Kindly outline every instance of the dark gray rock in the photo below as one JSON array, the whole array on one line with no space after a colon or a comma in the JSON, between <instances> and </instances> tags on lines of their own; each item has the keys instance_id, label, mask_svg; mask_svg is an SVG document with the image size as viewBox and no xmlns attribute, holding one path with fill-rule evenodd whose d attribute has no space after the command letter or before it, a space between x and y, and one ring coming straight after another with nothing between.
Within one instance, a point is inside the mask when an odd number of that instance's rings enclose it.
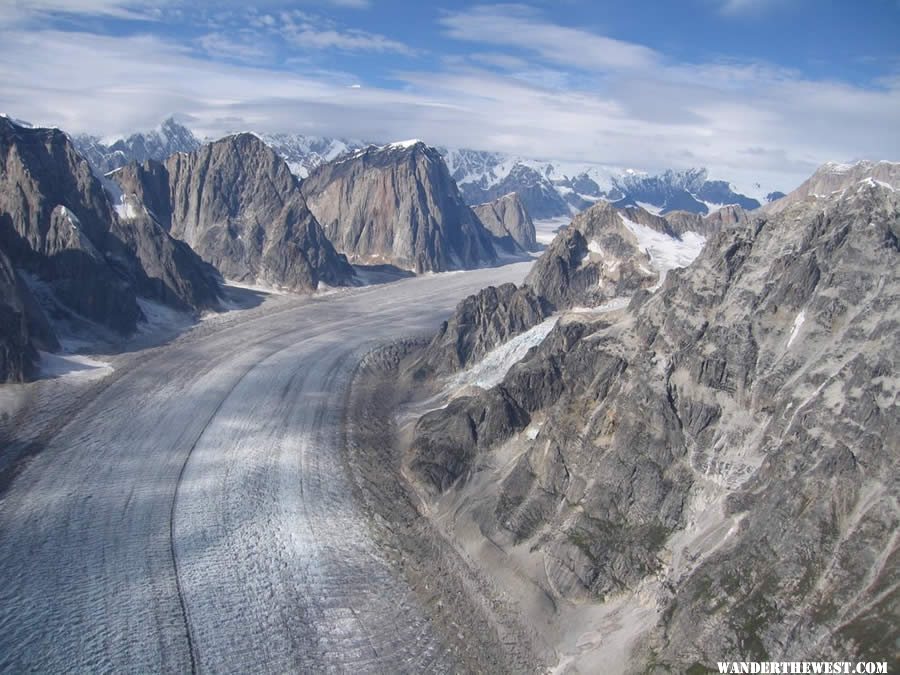
<instances>
[{"instance_id":1,"label":"dark gray rock","mask_svg":"<svg viewBox=\"0 0 900 675\"><path fill-rule=\"evenodd\" d=\"M390 264L417 272L472 268L491 263L496 257L490 234L463 200L439 153L420 141L368 148L317 167L302 184L303 193L330 240L354 262L369 264Z\"/></svg>"},{"instance_id":2,"label":"dark gray rock","mask_svg":"<svg viewBox=\"0 0 900 675\"><path fill-rule=\"evenodd\" d=\"M0 118L0 234L0 243L15 267L28 271L44 282L66 310L124 333L131 331L141 316L131 279L136 263L125 247L109 230L116 217L106 194L87 163L76 151L65 134L57 129L27 129Z\"/></svg>"},{"instance_id":3,"label":"dark gray rock","mask_svg":"<svg viewBox=\"0 0 900 675\"><path fill-rule=\"evenodd\" d=\"M446 491L469 471L474 454L479 446L486 447L503 440L528 424L529 416L509 395L502 387L496 387L477 399L466 397L456 399L445 409L427 414L420 419L416 426L416 455L410 466L435 493Z\"/></svg>"},{"instance_id":4,"label":"dark gray rock","mask_svg":"<svg viewBox=\"0 0 900 675\"><path fill-rule=\"evenodd\" d=\"M28 317L21 292L22 285L11 263L4 253L0 249L0 383L24 381L32 376L37 368L38 354L30 334Z\"/></svg>"},{"instance_id":5,"label":"dark gray rock","mask_svg":"<svg viewBox=\"0 0 900 675\"><path fill-rule=\"evenodd\" d=\"M120 218L115 221L112 231L136 257L140 264L135 277L135 287L138 294L155 299L177 309L186 310L217 309L220 305L221 293L218 273L212 266L206 263L185 243L171 237L152 215L140 210L140 206L134 203L131 207L133 216Z\"/></svg>"}]
</instances>

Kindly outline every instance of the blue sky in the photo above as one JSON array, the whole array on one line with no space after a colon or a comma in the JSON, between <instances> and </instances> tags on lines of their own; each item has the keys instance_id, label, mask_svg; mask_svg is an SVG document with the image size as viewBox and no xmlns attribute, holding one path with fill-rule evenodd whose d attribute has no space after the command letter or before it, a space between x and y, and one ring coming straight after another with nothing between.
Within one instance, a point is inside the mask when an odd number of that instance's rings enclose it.
<instances>
[{"instance_id":1,"label":"blue sky","mask_svg":"<svg viewBox=\"0 0 900 675\"><path fill-rule=\"evenodd\" d=\"M825 159L900 158L900 4L895 0L685 0L681 2L556 0L501 4L452 1L347 0L263 1L251 8L235 0L185 2L181 0L0 0L0 109L23 119L108 136L154 126L168 113L178 114L202 135L212 136L242 128L383 140L420 137L431 143L490 149L539 158L555 158L650 170L706 165L717 176L789 188Z\"/></svg>"}]
</instances>

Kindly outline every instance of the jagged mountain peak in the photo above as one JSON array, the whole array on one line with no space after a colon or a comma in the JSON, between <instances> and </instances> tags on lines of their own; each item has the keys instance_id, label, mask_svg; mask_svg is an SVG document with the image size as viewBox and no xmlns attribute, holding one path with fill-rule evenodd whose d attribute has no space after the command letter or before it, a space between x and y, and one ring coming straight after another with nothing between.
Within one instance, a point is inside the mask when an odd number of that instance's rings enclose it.
<instances>
[{"instance_id":1,"label":"jagged mountain peak","mask_svg":"<svg viewBox=\"0 0 900 675\"><path fill-rule=\"evenodd\" d=\"M137 132L125 137L105 139L87 134L75 135L72 140L78 149L96 169L99 173L104 174L121 167L132 161L142 162L149 159L162 161L171 155L180 152L190 152L200 147L200 141L191 130L178 121L177 116L171 115L154 128L143 132Z\"/></svg>"},{"instance_id":2,"label":"jagged mountain peak","mask_svg":"<svg viewBox=\"0 0 900 675\"><path fill-rule=\"evenodd\" d=\"M708 174L706 168L691 168L682 170L668 169L659 174L652 175L641 172L628 172L621 176L613 178L613 184L624 192L643 188L648 184L655 184L667 189L679 189L694 192L699 191L707 180Z\"/></svg>"},{"instance_id":3,"label":"jagged mountain peak","mask_svg":"<svg viewBox=\"0 0 900 675\"><path fill-rule=\"evenodd\" d=\"M286 161L292 172L300 179L306 178L312 170L323 163L332 161L346 154L351 153L365 147L369 144L359 140L343 138L337 138L289 133L262 133L257 134Z\"/></svg>"}]
</instances>

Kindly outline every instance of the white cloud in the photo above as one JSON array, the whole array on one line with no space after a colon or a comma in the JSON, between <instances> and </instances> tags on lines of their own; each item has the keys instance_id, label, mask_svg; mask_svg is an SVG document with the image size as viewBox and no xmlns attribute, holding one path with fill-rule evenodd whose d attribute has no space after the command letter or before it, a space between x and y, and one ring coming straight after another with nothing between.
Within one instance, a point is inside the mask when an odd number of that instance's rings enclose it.
<instances>
[{"instance_id":1,"label":"white cloud","mask_svg":"<svg viewBox=\"0 0 900 675\"><path fill-rule=\"evenodd\" d=\"M460 40L513 47L537 53L545 59L571 68L595 70L605 68L623 69L652 67L658 60L658 54L650 48L543 21L533 9L521 4L480 6L464 12L447 13L440 20L447 35Z\"/></svg>"},{"instance_id":2,"label":"white cloud","mask_svg":"<svg viewBox=\"0 0 900 675\"><path fill-rule=\"evenodd\" d=\"M348 52L398 53L411 56L415 52L406 45L383 35L353 28L343 28L330 19L304 11L287 9L273 14L251 15L249 19L242 17L238 20L239 24L246 22L262 32L255 36L256 41L265 42L276 36L296 48L310 51L327 50L331 49Z\"/></svg>"},{"instance_id":3,"label":"white cloud","mask_svg":"<svg viewBox=\"0 0 900 675\"><path fill-rule=\"evenodd\" d=\"M382 141L419 136L431 143L481 148L537 157L592 161L648 170L706 165L714 177L730 178L740 186L759 182L771 189L791 189L823 161L861 158L900 159L900 137L895 133L896 111L900 109L900 78L882 78L877 89L804 79L799 73L760 64L734 63L676 64L654 50L615 41L616 57L577 72L564 68L549 46L486 31L480 38L485 46L464 59L448 60L437 71L425 71L415 59L402 72L388 73L402 84L398 90L376 86L362 73L326 71L298 51L290 70L250 65L265 44L241 39L239 32L210 32L204 43L207 53L228 52L235 39L245 52L229 63L199 57L196 44L179 45L150 35L115 37L46 30L0 30L0 109L33 122L57 125L72 132L89 131L106 135L153 127L170 112L188 115L199 134L212 136L240 129L340 135ZM261 10L254 30L281 30L286 23L305 31L304 24L359 40L345 44L347 49L369 49L372 35L322 25L303 14ZM597 37L579 30L566 34L571 50L582 53L601 48ZM512 19L556 36L560 27L542 23L538 16L516 8ZM334 37L304 39L338 48Z\"/></svg>"},{"instance_id":4,"label":"white cloud","mask_svg":"<svg viewBox=\"0 0 900 675\"><path fill-rule=\"evenodd\" d=\"M757 13L767 9L777 4L777 0L718 0L720 3L720 12L727 15L737 15L742 14Z\"/></svg>"},{"instance_id":5,"label":"white cloud","mask_svg":"<svg viewBox=\"0 0 900 675\"><path fill-rule=\"evenodd\" d=\"M342 31L333 29L322 29L310 24L303 24L286 30L282 34L289 42L299 47L315 49L326 49L333 48L345 51L358 51L391 52L406 54L411 54L412 50L404 44L390 39L382 35L369 33L365 31L351 29Z\"/></svg>"},{"instance_id":6,"label":"white cloud","mask_svg":"<svg viewBox=\"0 0 900 675\"><path fill-rule=\"evenodd\" d=\"M104 17L143 21L154 21L170 12L234 9L245 10L247 5L243 0L41 0L1 0L0 5L0 23L10 24L52 15L65 15L87 17ZM371 0L301 0L302 5L362 9L371 7ZM299 3L289 0L257 0L253 5L257 10L272 11L294 8Z\"/></svg>"}]
</instances>

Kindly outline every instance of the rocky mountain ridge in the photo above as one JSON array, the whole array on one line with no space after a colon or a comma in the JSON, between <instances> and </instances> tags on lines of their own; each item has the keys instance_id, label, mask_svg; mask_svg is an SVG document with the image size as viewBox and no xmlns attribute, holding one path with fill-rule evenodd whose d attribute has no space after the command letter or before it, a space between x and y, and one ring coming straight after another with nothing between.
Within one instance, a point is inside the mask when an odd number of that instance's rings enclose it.
<instances>
[{"instance_id":1,"label":"rocky mountain ridge","mask_svg":"<svg viewBox=\"0 0 900 675\"><path fill-rule=\"evenodd\" d=\"M141 165L132 164L113 174L124 194L134 198L139 208L145 208L171 235L187 244L226 278L241 282L256 283L305 292L316 290L320 283L336 286L349 284L354 274L345 258L336 252L307 206L296 178L281 158L255 135L245 133L227 137L202 146L194 152L174 154L163 164L150 160Z\"/></svg>"},{"instance_id":2,"label":"rocky mountain ridge","mask_svg":"<svg viewBox=\"0 0 900 675\"><path fill-rule=\"evenodd\" d=\"M518 192L533 218L548 218L569 215L585 209L600 199L615 202L622 206L641 206L656 213L684 210L704 215L725 205L738 205L747 210L758 208L760 204L757 200L741 194L725 180L709 180L706 169L670 170L654 175L595 164L532 160L476 150L441 148L442 153L469 204L493 200L503 192Z\"/></svg>"},{"instance_id":3,"label":"rocky mountain ridge","mask_svg":"<svg viewBox=\"0 0 900 675\"><path fill-rule=\"evenodd\" d=\"M216 275L186 246L174 240L152 220L121 218L86 160L77 152L67 135L57 129L24 128L2 117L0 121L0 162L3 168L0 183L0 248L14 273L5 280L14 310L19 304L28 311L31 336L43 337L44 348L56 347L54 331L98 327L124 336L132 332L144 316L137 299L142 296L190 312L219 306L219 289ZM17 379L29 373L19 367L11 376Z\"/></svg>"},{"instance_id":4,"label":"rocky mountain ridge","mask_svg":"<svg viewBox=\"0 0 900 675\"><path fill-rule=\"evenodd\" d=\"M731 226L726 219L687 214L670 224L668 220L637 207L618 208L602 200L575 217L567 228L562 229L538 259L520 288L487 288L461 302L450 319L442 324L437 334L425 350L411 359L405 367L419 378L445 376L467 367L504 342L536 326L552 314L577 307L590 311L609 302L621 302L636 291L656 287L671 268L688 264L699 252L705 238L692 228L710 234L721 226Z\"/></svg>"},{"instance_id":5,"label":"rocky mountain ridge","mask_svg":"<svg viewBox=\"0 0 900 675\"><path fill-rule=\"evenodd\" d=\"M740 193L726 181L707 179L705 170L667 171L655 176L601 164L529 159L488 151L440 147L440 151L467 204L472 206L495 200L511 192L518 194L532 218L540 219L572 215L587 208L599 199L622 201L622 205L640 205L657 212L684 210L705 215L723 205L736 204L750 211L760 205L757 200ZM106 145L99 137L85 135L75 136L75 144L101 174L134 161L142 162L147 159L162 161L175 152L192 152L202 144L189 129L170 116L156 131L138 133ZM258 133L259 137L279 154L298 178L304 179L319 165L359 151L373 144L350 139L287 133Z\"/></svg>"},{"instance_id":6,"label":"rocky mountain ridge","mask_svg":"<svg viewBox=\"0 0 900 675\"><path fill-rule=\"evenodd\" d=\"M854 187L862 180L869 179L883 183L895 189L900 189L900 162L876 161L863 160L852 164L843 164L828 162L823 165L808 179L796 189L787 195L769 202L762 208L766 213L775 214L797 202L812 198L818 199L827 198L839 191Z\"/></svg>"},{"instance_id":7,"label":"rocky mountain ridge","mask_svg":"<svg viewBox=\"0 0 900 675\"><path fill-rule=\"evenodd\" d=\"M898 547L898 411L900 197L890 186L869 177L823 199L797 202L775 215L759 214L714 234L691 266L670 271L658 292L637 292L626 309L567 317L492 389L458 398L418 420L407 466L419 480L432 518L449 523L449 534L505 592L518 598L537 635L564 635L551 648L574 671L606 667L633 672L682 672L710 668L722 660L815 660L828 652L868 661L896 657ZM508 584L507 569L517 570L516 584ZM605 626L601 640L587 626ZM559 274L559 266L538 273Z\"/></svg>"}]
</instances>

